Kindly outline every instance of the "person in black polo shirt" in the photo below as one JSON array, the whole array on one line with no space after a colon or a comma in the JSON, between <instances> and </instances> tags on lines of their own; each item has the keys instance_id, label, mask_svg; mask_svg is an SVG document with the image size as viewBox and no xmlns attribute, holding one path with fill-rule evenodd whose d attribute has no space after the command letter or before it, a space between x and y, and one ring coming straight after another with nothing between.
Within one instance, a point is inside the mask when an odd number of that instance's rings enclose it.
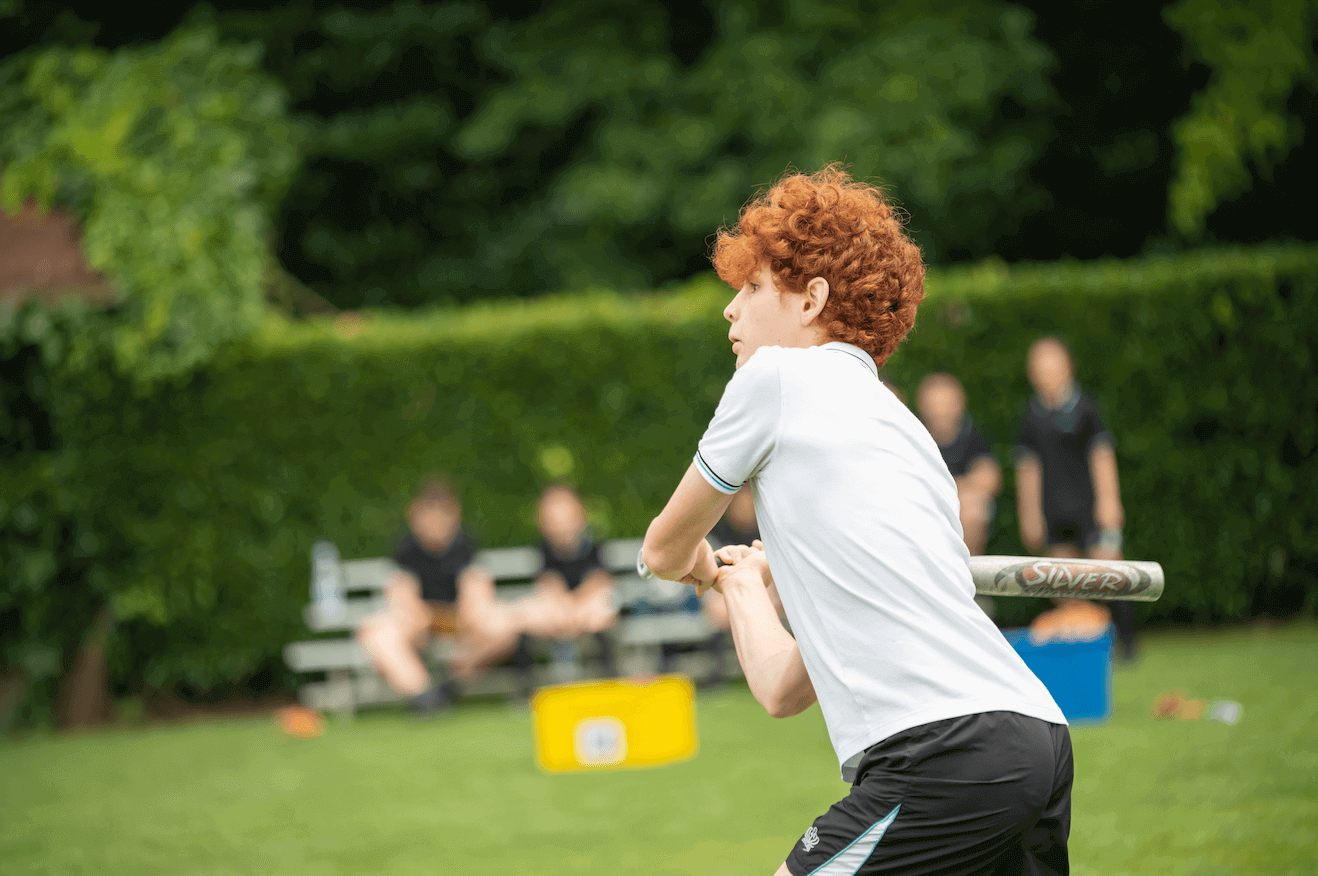
<instances>
[{"instance_id":1,"label":"person in black polo shirt","mask_svg":"<svg viewBox=\"0 0 1318 876\"><path fill-rule=\"evenodd\" d=\"M492 598L494 581L485 570L472 565L476 547L461 527L461 505L449 481L434 475L425 480L407 510L408 529L392 556L400 571L392 577L384 593L389 607L362 622L357 631L358 639L380 673L396 691L413 698L413 709L427 714L445 710L456 695L458 682L468 680L512 650L522 632L507 612L486 610ZM434 634L456 635L457 650L448 668L453 677L435 685L418 652Z\"/></svg>"},{"instance_id":2,"label":"person in black polo shirt","mask_svg":"<svg viewBox=\"0 0 1318 876\"><path fill-rule=\"evenodd\" d=\"M1121 559L1124 517L1112 436L1105 426L1094 401L1076 384L1070 349L1057 337L1041 338L1031 346L1028 356L1028 375L1035 392L1023 415L1017 454L1018 513L1022 541L1028 550L1056 557L1088 557L1098 559ZM1135 635L1133 614L1129 603L1115 602L1111 606L1124 659L1134 657Z\"/></svg>"},{"instance_id":3,"label":"person in black polo shirt","mask_svg":"<svg viewBox=\"0 0 1318 876\"><path fill-rule=\"evenodd\" d=\"M569 640L584 635L596 636L605 675L617 676L612 642L604 632L618 619L612 574L604 567L599 548L589 528L583 503L575 490L564 483L553 483L543 490L538 505L538 524L543 537L541 542L542 570L536 580L537 598L554 608L544 610L543 616L557 618L551 626L554 639Z\"/></svg>"},{"instance_id":4,"label":"person in black polo shirt","mask_svg":"<svg viewBox=\"0 0 1318 876\"><path fill-rule=\"evenodd\" d=\"M966 413L966 399L963 385L951 374L940 372L928 375L921 381L917 393L917 405L920 417L937 444L941 455L955 481L960 505L960 516L965 544L973 556L984 552L995 509L995 499L1002 489L1001 468L992 453L988 441Z\"/></svg>"}]
</instances>

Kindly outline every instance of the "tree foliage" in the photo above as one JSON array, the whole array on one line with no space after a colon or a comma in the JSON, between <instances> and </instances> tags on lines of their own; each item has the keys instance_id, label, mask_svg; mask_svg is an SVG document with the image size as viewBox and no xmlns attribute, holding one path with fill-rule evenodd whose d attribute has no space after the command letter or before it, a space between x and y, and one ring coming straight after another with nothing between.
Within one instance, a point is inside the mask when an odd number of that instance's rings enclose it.
<instances>
[{"instance_id":1,"label":"tree foliage","mask_svg":"<svg viewBox=\"0 0 1318 876\"><path fill-rule=\"evenodd\" d=\"M1287 110L1287 100L1296 88L1318 86L1318 58L1313 36L1318 25L1318 0L1237 0L1225 4L1215 0L1182 0L1166 12L1167 21L1183 35L1189 54L1212 69L1212 80L1194 97L1190 112L1175 122L1173 130L1179 154L1170 190L1170 221L1178 232L1193 239L1202 235L1209 215L1218 205L1250 189L1253 172L1266 176L1304 136L1303 123Z\"/></svg>"},{"instance_id":2,"label":"tree foliage","mask_svg":"<svg viewBox=\"0 0 1318 876\"><path fill-rule=\"evenodd\" d=\"M69 206L81 221L83 250L90 265L108 276L120 298L107 310L72 301L52 309L28 303L0 305L0 568L6 569L0 593L0 664L21 668L37 702L49 703L57 677L97 611L114 599L109 572L122 564L129 549L105 520L105 499L83 490L93 450L107 435L74 434L89 410L115 392L124 408L143 403L172 381L184 380L223 343L251 335L263 317L262 287L270 266L271 215L297 165L298 130L286 115L283 89L260 69L260 46L221 44L212 28L182 30L159 43L109 52L87 48L45 47L13 57L0 66L0 165L3 169L3 208L14 212L28 199ZM96 463L109 468L121 467L133 448L121 447Z\"/></svg>"},{"instance_id":3,"label":"tree foliage","mask_svg":"<svg viewBox=\"0 0 1318 876\"><path fill-rule=\"evenodd\" d=\"M85 319L65 357L67 364L90 361L106 339L117 367L146 381L187 370L206 360L220 343L249 334L261 319L263 281L269 266L270 218L298 164L298 130L286 115L284 90L260 69L260 44L221 44L213 29L182 29L158 44L109 52L92 49L47 48L12 59L0 69L0 162L3 166L3 207L15 213L27 198L70 206L82 221L84 253L91 267L107 275L121 295L120 305L104 319Z\"/></svg>"},{"instance_id":4,"label":"tree foliage","mask_svg":"<svg viewBox=\"0 0 1318 876\"><path fill-rule=\"evenodd\" d=\"M226 33L266 40L269 68L286 83L311 134L309 165L286 203L284 255L289 266L339 304L417 304L602 284L616 288L643 288L705 268L706 240L755 191L791 167L811 169L833 159L849 163L855 175L883 180L916 219L912 230L933 258L990 252L995 236L1041 202L1027 171L1048 133L1040 108L1049 104L1049 52L1031 36L1031 14L995 0L843 4L819 0L679 7L646 0L619 16L617 4L579 0L549 5L526 18L474 3L396 3L384 10L315 12L300 6L273 13L223 14L217 20Z\"/></svg>"}]
</instances>

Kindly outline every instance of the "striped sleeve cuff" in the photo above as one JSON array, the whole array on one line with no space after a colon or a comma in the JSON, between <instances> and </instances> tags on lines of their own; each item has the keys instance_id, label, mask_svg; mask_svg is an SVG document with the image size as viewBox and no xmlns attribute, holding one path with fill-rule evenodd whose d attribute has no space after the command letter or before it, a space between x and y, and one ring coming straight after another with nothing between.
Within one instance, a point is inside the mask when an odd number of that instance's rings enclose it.
<instances>
[{"instance_id":1,"label":"striped sleeve cuff","mask_svg":"<svg viewBox=\"0 0 1318 876\"><path fill-rule=\"evenodd\" d=\"M697 469L710 485L720 492L727 494L734 494L741 488L742 484L733 484L718 475L705 461L698 450L694 458L694 463Z\"/></svg>"}]
</instances>

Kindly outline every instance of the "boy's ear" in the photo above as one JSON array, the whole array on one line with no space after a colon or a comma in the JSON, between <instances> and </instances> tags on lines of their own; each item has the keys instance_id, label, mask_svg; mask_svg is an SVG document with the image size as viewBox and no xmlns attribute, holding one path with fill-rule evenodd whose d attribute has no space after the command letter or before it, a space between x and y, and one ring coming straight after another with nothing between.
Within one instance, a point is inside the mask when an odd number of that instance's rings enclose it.
<instances>
[{"instance_id":1,"label":"boy's ear","mask_svg":"<svg viewBox=\"0 0 1318 876\"><path fill-rule=\"evenodd\" d=\"M808 326L816 321L827 303L830 292L828 281L821 277L814 277L806 284L802 298L801 325Z\"/></svg>"}]
</instances>

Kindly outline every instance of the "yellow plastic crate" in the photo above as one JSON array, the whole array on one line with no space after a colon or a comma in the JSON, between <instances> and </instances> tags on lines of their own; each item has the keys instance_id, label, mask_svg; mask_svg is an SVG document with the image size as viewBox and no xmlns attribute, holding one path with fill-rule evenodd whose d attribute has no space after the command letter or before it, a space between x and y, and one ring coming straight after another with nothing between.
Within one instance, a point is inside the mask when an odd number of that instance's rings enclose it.
<instances>
[{"instance_id":1,"label":"yellow plastic crate","mask_svg":"<svg viewBox=\"0 0 1318 876\"><path fill-rule=\"evenodd\" d=\"M698 748L693 684L687 677L669 674L645 681L610 680L558 685L541 689L532 700L537 765L550 773L652 767L694 758Z\"/></svg>"}]
</instances>

